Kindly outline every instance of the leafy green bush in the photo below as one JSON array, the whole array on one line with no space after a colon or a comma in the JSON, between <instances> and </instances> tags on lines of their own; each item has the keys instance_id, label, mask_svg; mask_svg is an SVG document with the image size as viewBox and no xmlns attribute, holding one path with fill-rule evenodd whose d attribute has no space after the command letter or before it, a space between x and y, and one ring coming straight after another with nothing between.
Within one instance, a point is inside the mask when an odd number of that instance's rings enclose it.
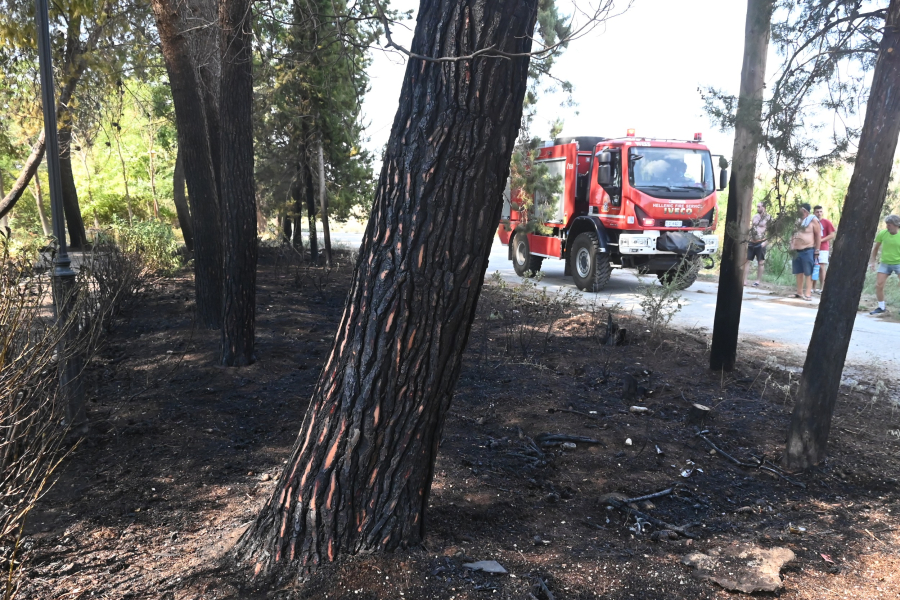
<instances>
[{"instance_id":1,"label":"leafy green bush","mask_svg":"<svg viewBox=\"0 0 900 600\"><path fill-rule=\"evenodd\" d=\"M167 224L156 220L136 221L130 225L126 222L118 219L113 224L112 229L116 243L124 253L140 255L143 264L149 272L165 275L170 274L176 270L181 264L177 251L177 243L172 227Z\"/></svg>"}]
</instances>

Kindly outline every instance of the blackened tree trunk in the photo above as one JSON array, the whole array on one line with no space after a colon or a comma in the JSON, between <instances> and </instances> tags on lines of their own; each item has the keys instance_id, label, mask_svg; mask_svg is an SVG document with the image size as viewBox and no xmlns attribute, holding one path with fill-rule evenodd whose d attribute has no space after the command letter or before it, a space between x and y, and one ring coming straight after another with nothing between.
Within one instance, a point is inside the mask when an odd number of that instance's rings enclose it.
<instances>
[{"instance_id":1,"label":"blackened tree trunk","mask_svg":"<svg viewBox=\"0 0 900 600\"><path fill-rule=\"evenodd\" d=\"M839 233L834 243L828 279L841 285L829 285L823 292L807 353L787 440L785 460L788 468L805 469L818 463L825 457L830 427L843 369L866 273L866 267L887 190L900 129L900 0L891 0L877 60L853 173L842 212Z\"/></svg>"},{"instance_id":2,"label":"blackened tree trunk","mask_svg":"<svg viewBox=\"0 0 900 600\"><path fill-rule=\"evenodd\" d=\"M214 0L183 0L193 16L189 34L191 45L193 61L198 72L202 95L211 157L217 185L217 194L221 201L222 167L220 116L220 109L222 93L222 45L224 41L222 35L218 2Z\"/></svg>"},{"instance_id":3,"label":"blackened tree trunk","mask_svg":"<svg viewBox=\"0 0 900 600\"><path fill-rule=\"evenodd\" d=\"M735 137L732 160L732 171L729 187L722 260L719 281L710 360L710 369L731 371L735 366L743 292L743 267L746 262L749 219L751 214L755 172L758 148L762 136L761 122L766 62L770 34L773 0L748 0L743 64L735 127Z\"/></svg>"},{"instance_id":4,"label":"blackened tree trunk","mask_svg":"<svg viewBox=\"0 0 900 600\"><path fill-rule=\"evenodd\" d=\"M8 227L8 218L5 214L3 217L0 217L0 233L6 234ZM4 174L1 168L0 171L0 198L3 198L5 195L5 187Z\"/></svg>"},{"instance_id":5,"label":"blackened tree trunk","mask_svg":"<svg viewBox=\"0 0 900 600\"><path fill-rule=\"evenodd\" d=\"M260 575L293 577L341 554L389 550L416 545L423 541L425 516L441 430L456 384L501 209L501 199L520 122L529 64L527 56L506 59L490 58L453 62L409 61L373 207L341 323L330 356L320 376L291 457L270 500L235 548L235 557ZM460 56L489 46L511 54L529 53L536 19L537 0L422 0L411 50L425 56Z\"/></svg>"},{"instance_id":6,"label":"blackened tree trunk","mask_svg":"<svg viewBox=\"0 0 900 600\"><path fill-rule=\"evenodd\" d=\"M58 129L58 140L60 151L59 165L62 188L62 199L69 240L69 247L76 249L84 247L87 241L87 237L78 199L71 161L71 116L66 109L60 117L60 125Z\"/></svg>"},{"instance_id":7,"label":"blackened tree trunk","mask_svg":"<svg viewBox=\"0 0 900 600\"><path fill-rule=\"evenodd\" d=\"M193 240L193 228L190 211L185 192L185 183L184 162L180 147L176 150L176 158L173 176L173 199L175 206L177 216L187 250L192 253L194 249Z\"/></svg>"},{"instance_id":8,"label":"blackened tree trunk","mask_svg":"<svg viewBox=\"0 0 900 600\"><path fill-rule=\"evenodd\" d=\"M179 148L182 153L192 219L194 239L195 286L199 321L209 329L220 329L222 321L223 262L221 229L219 217L218 189L207 130L203 96L199 79L191 59L190 46L184 33L185 25L180 11L185 6L175 0L151 0L154 12L174 103Z\"/></svg>"},{"instance_id":9,"label":"blackened tree trunk","mask_svg":"<svg viewBox=\"0 0 900 600\"><path fill-rule=\"evenodd\" d=\"M222 364L226 366L244 366L254 362L255 298L257 256L256 200L254 174L252 115L252 83L251 0L223 0L220 4L220 21L222 26L224 54L222 59L220 120L222 168L221 193L223 219L224 271L224 285L222 343Z\"/></svg>"},{"instance_id":10,"label":"blackened tree trunk","mask_svg":"<svg viewBox=\"0 0 900 600\"><path fill-rule=\"evenodd\" d=\"M291 243L292 239L292 222L290 217L286 215L282 215L280 219L280 227L282 235L282 239L283 243Z\"/></svg>"},{"instance_id":11,"label":"blackened tree trunk","mask_svg":"<svg viewBox=\"0 0 900 600\"><path fill-rule=\"evenodd\" d=\"M327 196L325 174L323 145L320 133L317 142L317 175L319 198L321 213L323 233L323 244L326 266L332 268L332 259L330 233L327 204Z\"/></svg>"},{"instance_id":12,"label":"blackened tree trunk","mask_svg":"<svg viewBox=\"0 0 900 600\"><path fill-rule=\"evenodd\" d=\"M308 223L309 235L310 258L313 263L317 263L319 254L318 247L317 229L316 222L317 204L315 194L315 186L312 171L307 163L301 165L301 169Z\"/></svg>"},{"instance_id":13,"label":"blackened tree trunk","mask_svg":"<svg viewBox=\"0 0 900 600\"><path fill-rule=\"evenodd\" d=\"M291 197L293 201L293 212L285 216L286 222L286 226L291 226L291 231L285 230L287 238L298 252L303 256L303 244L301 224L302 224L302 212L303 200L301 186L301 182L298 176L291 186Z\"/></svg>"}]
</instances>

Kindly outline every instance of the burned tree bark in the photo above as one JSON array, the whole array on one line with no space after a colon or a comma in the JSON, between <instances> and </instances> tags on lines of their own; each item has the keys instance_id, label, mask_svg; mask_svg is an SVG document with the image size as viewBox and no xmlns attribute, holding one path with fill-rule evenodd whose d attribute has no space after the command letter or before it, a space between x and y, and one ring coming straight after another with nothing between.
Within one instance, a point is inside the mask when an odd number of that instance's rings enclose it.
<instances>
[{"instance_id":1,"label":"burned tree bark","mask_svg":"<svg viewBox=\"0 0 900 600\"><path fill-rule=\"evenodd\" d=\"M60 152L59 162L62 187L62 200L69 239L69 247L76 249L84 247L87 241L86 231L80 209L71 161L71 147L72 129L68 110L64 110L60 118L60 125L58 129L58 136Z\"/></svg>"},{"instance_id":2,"label":"burned tree bark","mask_svg":"<svg viewBox=\"0 0 900 600\"><path fill-rule=\"evenodd\" d=\"M257 224L254 170L252 115L252 50L250 0L223 0L220 4L220 21L222 25L224 50L221 79L223 101L220 106L221 156L223 161L221 172L221 190L224 260L222 351L221 363L226 366L244 366L254 362L256 268L257 264Z\"/></svg>"},{"instance_id":3,"label":"burned tree bark","mask_svg":"<svg viewBox=\"0 0 900 600\"><path fill-rule=\"evenodd\" d=\"M152 0L151 4L155 15L164 59L172 92L178 136L178 145L183 154L185 177L189 194L195 245L194 262L197 309L200 322L211 330L221 327L223 313L222 304L223 268L221 228L219 217L218 186L210 147L206 115L199 78L191 59L189 42L184 33L184 24L179 10L185 7L174 0Z\"/></svg>"},{"instance_id":4,"label":"burned tree bark","mask_svg":"<svg viewBox=\"0 0 900 600\"><path fill-rule=\"evenodd\" d=\"M175 205L178 221L180 226L187 250L193 253L193 228L190 211L185 192L185 182L184 163L180 147L176 152L176 158L173 176L173 201Z\"/></svg>"},{"instance_id":5,"label":"burned tree bark","mask_svg":"<svg viewBox=\"0 0 900 600\"><path fill-rule=\"evenodd\" d=\"M825 456L830 427L843 369L866 273L866 267L887 190L900 131L900 96L897 92L900 87L900 0L891 0L877 60L854 168L841 216L841 228L835 241L829 271L829 280L841 283L824 289L808 349L787 439L785 461L790 469L804 469L819 463Z\"/></svg>"},{"instance_id":6,"label":"burned tree bark","mask_svg":"<svg viewBox=\"0 0 900 600\"><path fill-rule=\"evenodd\" d=\"M748 0L745 34L744 59L735 125L735 135L722 256L710 359L710 369L731 371L735 367L743 291L743 266L746 261L749 217L751 213L756 162L761 133L761 120L767 52L769 43L773 0Z\"/></svg>"},{"instance_id":7,"label":"burned tree bark","mask_svg":"<svg viewBox=\"0 0 900 600\"><path fill-rule=\"evenodd\" d=\"M307 163L300 166L306 207L309 235L310 259L313 263L317 263L319 254L317 228L316 222L317 206L315 195L315 189L312 172ZM298 206L298 210L302 207Z\"/></svg>"},{"instance_id":8,"label":"burned tree bark","mask_svg":"<svg viewBox=\"0 0 900 600\"><path fill-rule=\"evenodd\" d=\"M319 202L321 211L323 234L323 247L326 266L332 268L332 258L330 234L328 215L327 196L325 174L323 145L320 133L317 143L317 165Z\"/></svg>"},{"instance_id":9,"label":"burned tree bark","mask_svg":"<svg viewBox=\"0 0 900 600\"><path fill-rule=\"evenodd\" d=\"M409 61L363 245L333 350L320 376L291 457L270 500L233 551L233 558L260 576L292 578L342 554L388 550L420 544L441 429L451 401L501 210L501 199L520 122L527 77L529 51L536 18L537 0L422 0L411 51L428 56L462 56L488 46L518 56L449 62Z\"/></svg>"}]
</instances>

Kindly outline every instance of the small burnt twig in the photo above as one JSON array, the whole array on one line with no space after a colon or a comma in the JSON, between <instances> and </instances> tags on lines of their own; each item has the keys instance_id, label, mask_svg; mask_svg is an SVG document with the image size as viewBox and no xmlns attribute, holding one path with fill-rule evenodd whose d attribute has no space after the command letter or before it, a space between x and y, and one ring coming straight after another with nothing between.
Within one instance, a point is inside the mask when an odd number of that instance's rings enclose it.
<instances>
[{"instance_id":1,"label":"small burnt twig","mask_svg":"<svg viewBox=\"0 0 900 600\"><path fill-rule=\"evenodd\" d=\"M602 441L587 437L563 434L540 433L535 439L538 445L544 448L559 445L566 442L603 445Z\"/></svg>"},{"instance_id":2,"label":"small burnt twig","mask_svg":"<svg viewBox=\"0 0 900 600\"><path fill-rule=\"evenodd\" d=\"M543 592L546 596L548 600L555 600L555 597L549 589L546 584L541 577L537 576L537 580Z\"/></svg>"},{"instance_id":3,"label":"small burnt twig","mask_svg":"<svg viewBox=\"0 0 900 600\"><path fill-rule=\"evenodd\" d=\"M579 411L569 409L557 408L548 408L547 411L548 413L552 414L556 412L562 412L574 414L586 417L591 419L598 420L604 420L597 415L586 413Z\"/></svg>"},{"instance_id":4,"label":"small burnt twig","mask_svg":"<svg viewBox=\"0 0 900 600\"><path fill-rule=\"evenodd\" d=\"M703 432L699 432L695 435L699 437L708 444L711 448L731 462L740 467L767 471L771 473L793 485L806 489L806 484L788 477L779 469L768 466L761 463L756 464L744 462L737 459L725 452L705 436Z\"/></svg>"},{"instance_id":5,"label":"small burnt twig","mask_svg":"<svg viewBox=\"0 0 900 600\"><path fill-rule=\"evenodd\" d=\"M625 501L627 503L634 503L653 499L666 496L671 494L675 490L675 486L662 490L662 491L634 498L630 498Z\"/></svg>"},{"instance_id":6,"label":"small burnt twig","mask_svg":"<svg viewBox=\"0 0 900 600\"><path fill-rule=\"evenodd\" d=\"M675 532L684 537L697 540L698 536L687 531L688 528L696 525L696 523L690 523L683 526L676 526L656 518L648 514L630 507L626 501L610 498L605 502L609 505L624 512L628 515L632 515L645 521L660 529L667 529Z\"/></svg>"}]
</instances>

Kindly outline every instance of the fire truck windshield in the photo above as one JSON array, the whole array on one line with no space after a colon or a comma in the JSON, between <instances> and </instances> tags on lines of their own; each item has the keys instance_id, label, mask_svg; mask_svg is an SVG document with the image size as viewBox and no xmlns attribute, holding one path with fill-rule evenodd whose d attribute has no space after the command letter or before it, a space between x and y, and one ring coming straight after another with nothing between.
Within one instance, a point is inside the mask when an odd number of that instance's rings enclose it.
<instances>
[{"instance_id":1,"label":"fire truck windshield","mask_svg":"<svg viewBox=\"0 0 900 600\"><path fill-rule=\"evenodd\" d=\"M632 186L652 196L675 198L703 198L714 191L715 179L710 156L708 150L652 147L631 147L629 151L629 182Z\"/></svg>"}]
</instances>

